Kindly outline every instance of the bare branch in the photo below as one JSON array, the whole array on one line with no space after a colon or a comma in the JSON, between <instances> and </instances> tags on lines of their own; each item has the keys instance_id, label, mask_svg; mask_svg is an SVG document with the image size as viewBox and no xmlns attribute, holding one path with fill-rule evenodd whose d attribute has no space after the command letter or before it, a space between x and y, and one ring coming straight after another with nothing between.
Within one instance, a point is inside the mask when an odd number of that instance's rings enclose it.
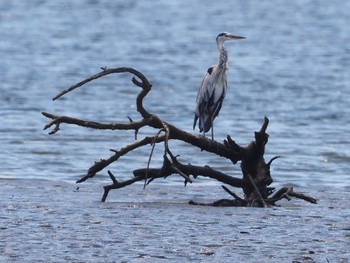
<instances>
[{"instance_id":1,"label":"bare branch","mask_svg":"<svg viewBox=\"0 0 350 263\"><path fill-rule=\"evenodd\" d=\"M301 193L295 193L293 187L283 187L272 196L271 198L267 199L267 202L274 204L276 202L284 198L291 200L291 197L294 197L305 200L306 201L315 204L317 203L317 199Z\"/></svg>"},{"instance_id":2,"label":"bare branch","mask_svg":"<svg viewBox=\"0 0 350 263\"><path fill-rule=\"evenodd\" d=\"M62 123L71 124L83 127L104 130L138 130L143 127L148 126L151 120L149 119L143 119L140 121L127 123L125 124L117 123L113 123L107 124L90 121L84 120L79 119L66 116L59 116L51 114L46 112L42 112L42 115L53 120L44 127L44 131L54 125L58 126ZM53 134L57 132L56 128L54 128L56 129L49 133L49 134Z\"/></svg>"},{"instance_id":3,"label":"bare branch","mask_svg":"<svg viewBox=\"0 0 350 263\"><path fill-rule=\"evenodd\" d=\"M159 142L164 141L165 137L163 136L159 136L159 137L155 139L155 137L144 137L142 140L136 141L124 147L114 151L116 153L107 159L102 159L89 168L87 175L86 175L77 181L77 183L79 183L83 182L89 178L92 178L98 172L102 170L113 162L118 160L121 156L125 155L129 152L137 148L150 144L155 141L155 142Z\"/></svg>"},{"instance_id":4,"label":"bare branch","mask_svg":"<svg viewBox=\"0 0 350 263\"><path fill-rule=\"evenodd\" d=\"M259 132L262 133L266 133L266 130L269 123L269 119L265 116L264 118L264 122Z\"/></svg>"},{"instance_id":5,"label":"bare branch","mask_svg":"<svg viewBox=\"0 0 350 263\"><path fill-rule=\"evenodd\" d=\"M192 175L195 179L198 176L202 176L212 178L229 185L240 188L250 186L250 183L241 179L236 178L211 168L211 167L207 166L201 167L203 166L195 166L190 164L186 165L179 163L174 164L177 168L187 175ZM164 177L174 174L174 171L170 169L165 169L163 167L159 169L154 168L149 170L148 176L157 178ZM143 168L139 169L133 171L135 177L144 177L147 169Z\"/></svg>"},{"instance_id":6,"label":"bare branch","mask_svg":"<svg viewBox=\"0 0 350 263\"><path fill-rule=\"evenodd\" d=\"M144 75L140 72L132 68L122 67L121 68L117 68L109 69L103 68L103 71L88 78L72 86L65 90L64 90L54 97L53 100L55 100L79 87L83 86L87 83L107 75L117 73L130 73L134 75L139 78L142 82L138 81L135 77L132 78L132 82L137 86L142 88L142 90L137 97L136 101L137 107L138 112L140 112L141 116L145 118L149 117L151 114L143 108L143 99L148 93L151 89L152 86Z\"/></svg>"},{"instance_id":7,"label":"bare branch","mask_svg":"<svg viewBox=\"0 0 350 263\"><path fill-rule=\"evenodd\" d=\"M293 192L289 192L288 195L294 197L305 200L305 201L315 204L317 204L317 199L314 198L304 194L300 193L299 193L292 191Z\"/></svg>"}]
</instances>

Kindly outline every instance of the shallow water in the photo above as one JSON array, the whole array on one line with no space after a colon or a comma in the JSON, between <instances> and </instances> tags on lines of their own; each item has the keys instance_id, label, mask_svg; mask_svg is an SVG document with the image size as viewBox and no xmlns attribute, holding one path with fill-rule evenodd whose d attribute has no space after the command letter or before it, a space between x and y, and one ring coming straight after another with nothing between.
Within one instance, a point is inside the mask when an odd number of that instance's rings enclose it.
<instances>
[{"instance_id":1,"label":"shallow water","mask_svg":"<svg viewBox=\"0 0 350 263\"><path fill-rule=\"evenodd\" d=\"M301 0L288 2L272 1L261 2L251 1L191 1L127 1L37 1L4 1L0 3L0 90L0 133L1 153L0 191L2 215L1 226L3 261L31 262L35 259L45 261L117 261L191 260L210 262L243 261L249 255L250 262L306 260L308 256L318 262L341 262L342 258L349 260L349 205L350 143L349 134L350 96L349 1L330 1L317 4ZM40 113L44 111L102 122L126 122L128 116L135 120L139 119L134 102L138 89L131 84L129 75L110 76L79 89L55 102L51 100L58 92L106 67L131 66L143 72L154 86L145 103L147 109L180 128L191 132L196 93L206 68L218 60L214 39L222 30L246 36L247 40L226 44L229 51L228 93L219 117L215 121L215 138L222 141L228 133L241 145L249 143L267 115L271 121L268 130L270 136L265 159L281 155L271 166L276 188L291 183L297 191L310 192L321 201L316 206L297 201L276 209L228 209L188 207L187 200L194 199L211 201L226 197L218 183L200 179L185 190L181 187L181 178L173 177L142 190L142 185L112 192L106 204L101 204L102 186L111 182L104 170L74 193L75 183L94 162L111 154L109 149L117 149L133 140L133 132L99 131L64 125L56 135L50 136L42 129L47 121ZM181 161L200 165L209 164L215 169L240 177L239 166L233 167L227 162L178 142L171 142L172 153L181 155ZM110 167L119 180L130 178L132 169L146 167L150 148L146 147L120 159ZM150 166L157 167L162 163L162 148L158 145ZM139 138L157 132L145 129L140 131ZM157 242L164 236L164 242Z\"/></svg>"},{"instance_id":2,"label":"shallow water","mask_svg":"<svg viewBox=\"0 0 350 263\"><path fill-rule=\"evenodd\" d=\"M83 185L76 191L76 185L62 182L42 181L31 181L24 184L15 180L3 180L2 185L1 214L0 229L2 238L0 242L1 261L22 262L66 262L186 262L190 261L209 262L325 262L346 262L349 258L350 216L349 209L344 208L344 203L349 197L348 193L338 193L336 189L311 190L311 194L320 197L318 206L296 200L282 202L282 207L270 209L205 207L187 205L188 195L197 200L209 200L226 196L219 188L211 185L192 185L185 188L175 184L153 184L144 192L141 185L136 185L111 193L111 201L104 203L98 202L100 185Z\"/></svg>"}]
</instances>

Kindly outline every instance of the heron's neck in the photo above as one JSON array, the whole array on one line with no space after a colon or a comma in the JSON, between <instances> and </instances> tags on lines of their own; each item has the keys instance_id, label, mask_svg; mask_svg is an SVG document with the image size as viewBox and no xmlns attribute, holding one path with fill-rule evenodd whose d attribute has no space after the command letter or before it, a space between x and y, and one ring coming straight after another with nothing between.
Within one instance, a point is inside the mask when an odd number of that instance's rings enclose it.
<instances>
[{"instance_id":1,"label":"heron's neck","mask_svg":"<svg viewBox=\"0 0 350 263\"><path fill-rule=\"evenodd\" d=\"M219 55L219 59L218 66L221 67L226 68L226 64L228 59L228 53L226 49L223 45L224 44L220 44L218 45Z\"/></svg>"}]
</instances>

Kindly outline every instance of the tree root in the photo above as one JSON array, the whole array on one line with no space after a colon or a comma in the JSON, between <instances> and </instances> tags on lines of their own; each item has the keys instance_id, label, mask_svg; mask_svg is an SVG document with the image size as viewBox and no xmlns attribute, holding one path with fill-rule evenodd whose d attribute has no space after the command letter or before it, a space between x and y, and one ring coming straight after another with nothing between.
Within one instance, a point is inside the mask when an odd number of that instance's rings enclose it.
<instances>
[{"instance_id":1,"label":"tree root","mask_svg":"<svg viewBox=\"0 0 350 263\"><path fill-rule=\"evenodd\" d=\"M148 145L152 146L146 168L138 169L133 171L134 177L122 182L118 181L110 170L107 172L113 184L104 186L102 201L106 201L110 190L122 188L139 181L144 181L144 187L154 180L160 178L165 178L174 174L182 176L185 185L192 182L191 177L195 179L199 176L209 177L232 187L241 188L244 193L244 198L239 197L225 186L221 187L232 196L234 200L222 199L207 205L222 206L250 206L267 207L275 205L277 201L285 198L289 199L293 197L302 199L308 202L316 203L316 199L293 191L293 188L284 187L273 194L274 188L269 187L273 180L270 174L270 164L280 156L273 157L267 164L264 159L265 146L269 137L266 130L270 121L266 116L260 130L255 133L255 140L248 145L243 147L239 145L228 135L222 143L200 136L189 133L178 128L171 124L164 121L144 108L143 100L151 89L152 85L142 73L132 68L123 67L111 69L103 68L101 72L86 79L64 90L52 99L55 100L89 82L110 74L128 73L133 75L131 80L133 84L141 89L136 98L136 108L141 116L140 120L134 121L129 117L129 123L103 123L88 121L66 116L61 116L43 112L43 115L52 120L44 128L45 130L51 128L50 135L57 133L60 129L61 124L70 124L93 129L114 130L135 130L135 137L134 141L117 150L110 150L114 153L108 159L101 159L93 164L84 176L76 182L81 183L93 177L98 173L123 156L138 148ZM236 178L216 170L207 165L201 166L180 163L171 151L168 144L169 140L179 140L220 157L230 160L234 164L241 161L242 178ZM164 144L163 164L161 168L149 168L155 145L160 143ZM138 131L147 126L156 129L155 135L137 139ZM190 204L204 205L190 200Z\"/></svg>"}]
</instances>

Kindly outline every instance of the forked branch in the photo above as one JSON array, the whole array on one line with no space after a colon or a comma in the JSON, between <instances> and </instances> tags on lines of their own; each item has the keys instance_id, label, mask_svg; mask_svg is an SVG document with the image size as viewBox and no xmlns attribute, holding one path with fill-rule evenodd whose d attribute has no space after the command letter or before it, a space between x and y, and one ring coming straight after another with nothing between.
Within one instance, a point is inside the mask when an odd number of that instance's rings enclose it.
<instances>
[{"instance_id":1,"label":"forked branch","mask_svg":"<svg viewBox=\"0 0 350 263\"><path fill-rule=\"evenodd\" d=\"M111 74L120 73L130 73L134 75L132 81L134 84L142 89L140 93L138 94L136 102L137 107L137 111L140 113L143 118L147 118L151 115L143 106L143 99L148 93L151 89L152 86L144 75L140 72L132 68L124 67L109 69L106 68L102 68L102 72L96 74L76 84L61 92L52 99L55 100L72 91L79 87L80 87L87 83L100 78L107 75ZM140 79L140 81L135 78L135 76Z\"/></svg>"},{"instance_id":2,"label":"forked branch","mask_svg":"<svg viewBox=\"0 0 350 263\"><path fill-rule=\"evenodd\" d=\"M317 200L302 194L295 193L292 188L283 188L271 197L274 188L269 187L273 180L270 174L270 165L278 156L274 157L267 164L264 159L265 148L269 136L266 132L270 120L265 116L263 124L259 131L254 133L254 140L248 145L243 147L238 144L228 135L226 140L221 143L204 137L186 132L163 120L146 110L143 105L143 100L150 91L152 86L142 73L132 68L123 67L111 69L102 68L102 71L64 90L52 99L55 100L72 91L92 81L111 74L128 73L133 75L131 80L133 84L141 89L136 98L136 109L141 115L141 120L134 121L129 118L129 123L102 123L74 118L67 116L61 116L45 112L41 113L46 117L52 120L45 125L44 129L52 129L48 134L54 134L58 132L61 124L70 124L93 129L114 130L135 130L135 140L116 150L110 150L114 153L106 159L101 159L90 167L85 175L76 182L81 183L92 177L123 156L138 148L148 145L152 145L148 163L146 168L137 169L133 171L134 177L121 182L116 179L112 172L108 171L112 184L105 186L102 201L106 200L110 190L124 187L144 179L145 186L157 178L165 178L174 174L180 175L183 179L185 184L192 183L192 179L201 176L212 178L226 185L242 189L244 193L244 198L240 197L223 185L225 191L234 197L233 201L223 199L213 203L214 205L263 206L273 205L282 198L296 197L313 203ZM200 166L189 164L182 164L172 152L169 146L169 140L180 140L200 149L229 160L234 164L241 160L242 178L235 178L212 168L208 165ZM164 151L162 168L149 168L155 145L163 142ZM155 129L154 136L147 136L138 140L136 136L139 130L147 126ZM191 201L192 204L200 204L195 202Z\"/></svg>"}]
</instances>

